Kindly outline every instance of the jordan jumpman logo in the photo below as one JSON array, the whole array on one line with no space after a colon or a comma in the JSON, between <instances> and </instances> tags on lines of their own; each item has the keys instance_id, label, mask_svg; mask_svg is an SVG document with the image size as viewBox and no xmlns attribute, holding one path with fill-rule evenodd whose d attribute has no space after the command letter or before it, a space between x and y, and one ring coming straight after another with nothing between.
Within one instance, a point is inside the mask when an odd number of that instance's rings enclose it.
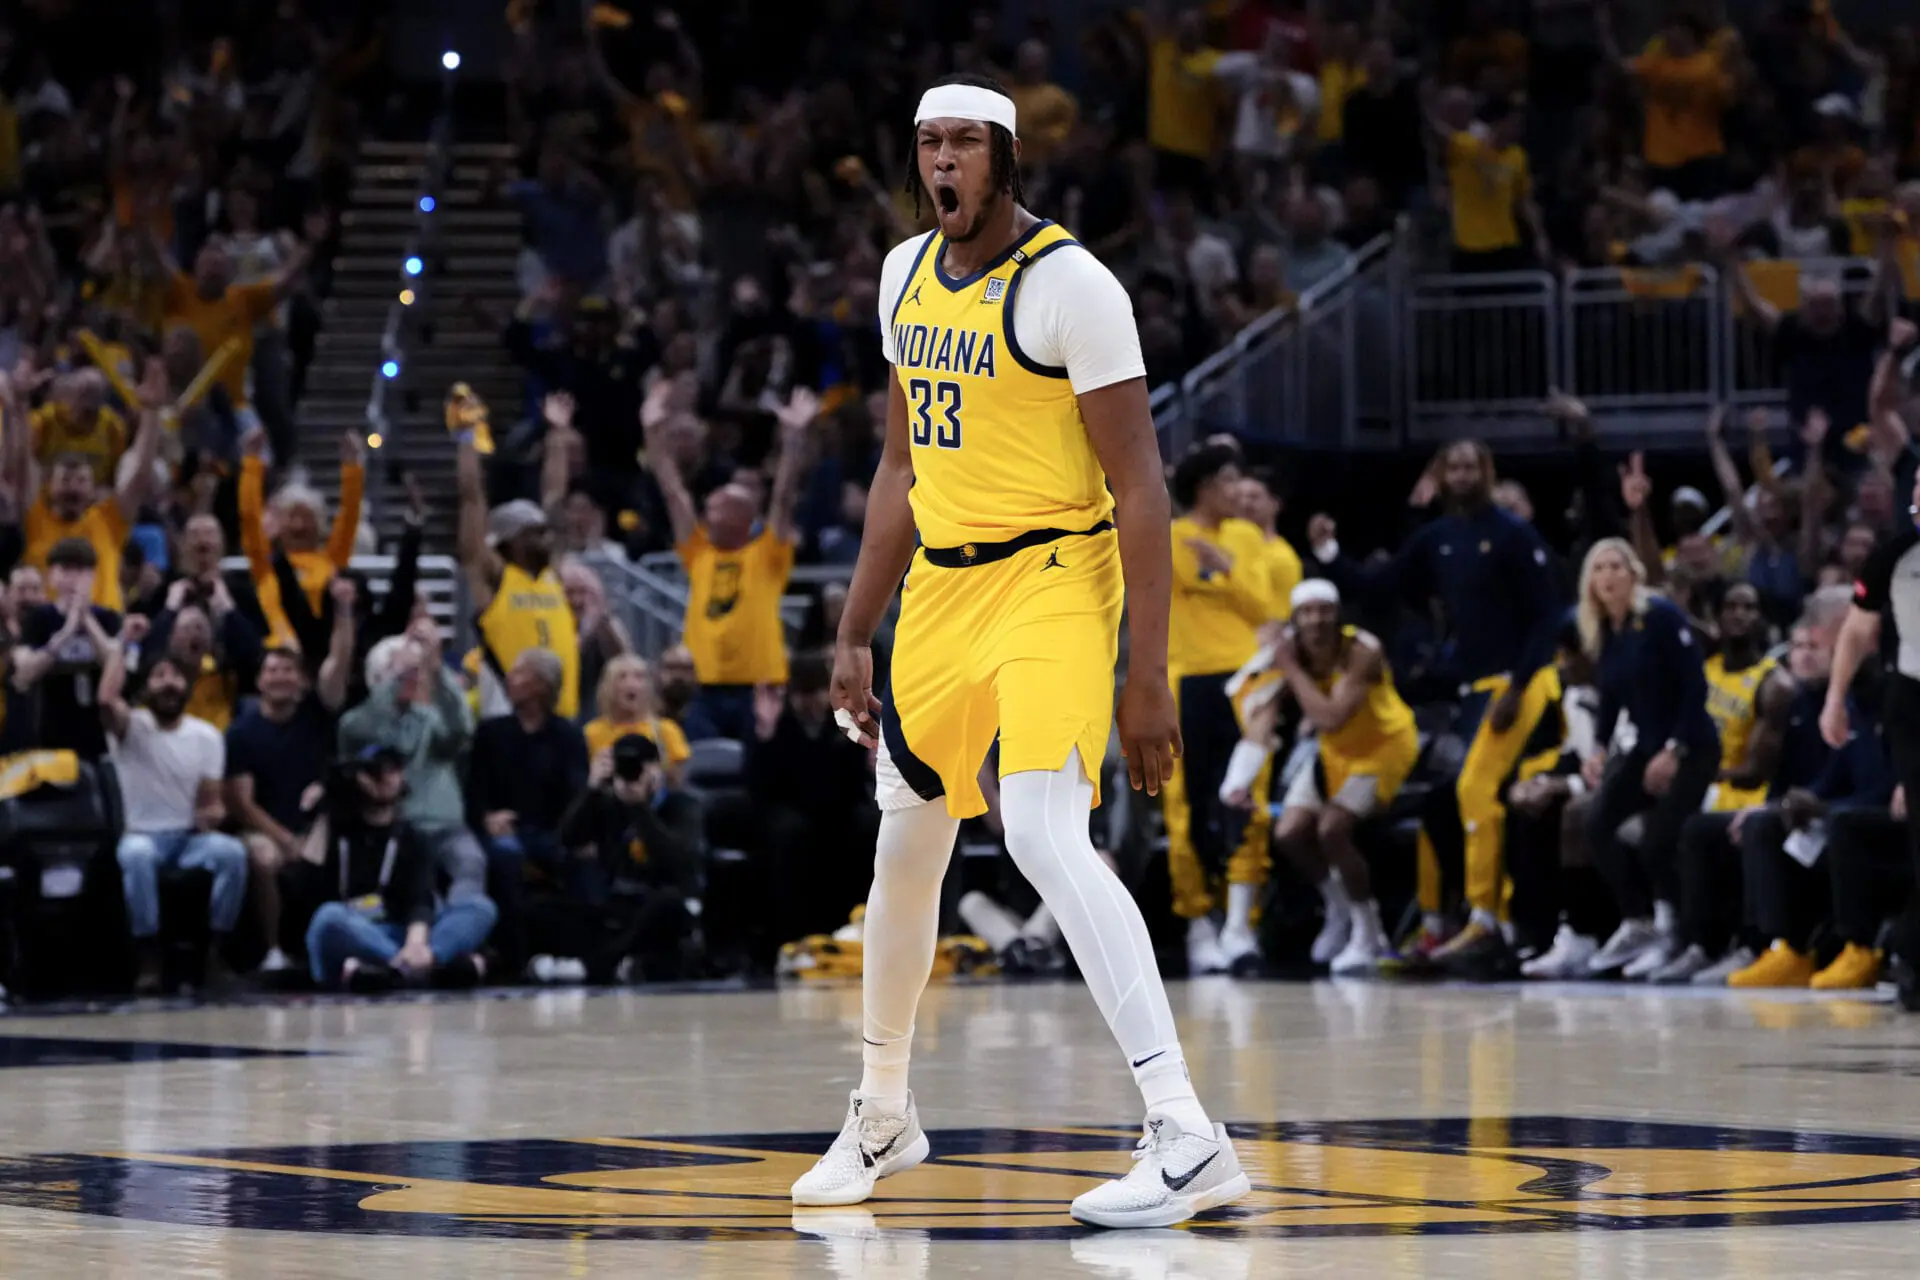
<instances>
[{"instance_id":1,"label":"jordan jumpman logo","mask_svg":"<svg viewBox=\"0 0 1920 1280\"><path fill-rule=\"evenodd\" d=\"M1058 553L1056 548L1050 551L1049 559L1043 563L1041 571L1043 572L1049 569L1059 568L1063 569L1068 567L1058 560Z\"/></svg>"}]
</instances>

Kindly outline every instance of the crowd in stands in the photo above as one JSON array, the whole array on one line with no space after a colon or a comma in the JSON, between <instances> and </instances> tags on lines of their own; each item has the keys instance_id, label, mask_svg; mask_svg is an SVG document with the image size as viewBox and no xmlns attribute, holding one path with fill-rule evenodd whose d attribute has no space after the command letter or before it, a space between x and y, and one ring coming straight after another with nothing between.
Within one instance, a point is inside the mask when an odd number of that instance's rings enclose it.
<instances>
[{"instance_id":1,"label":"crowd in stands","mask_svg":"<svg viewBox=\"0 0 1920 1280\"><path fill-rule=\"evenodd\" d=\"M57 22L1 82L18 140L13 203L0 205L4 531L12 540L4 744L51 777L112 762L122 809L116 852L136 990L248 968L325 987L663 979L772 968L781 943L845 926L871 878L873 759L834 727L827 686L843 588L820 587L797 629L783 615L797 565L851 568L887 410L876 284L883 252L922 227L903 127L922 85L950 69L996 75L1020 104L1026 202L1069 226L1128 282L1154 382L1177 376L1249 323L1342 273L1377 235L1397 235L1433 269L1721 266L1783 373L1792 443L1776 459L1765 420L1701 424L1728 521L1694 488L1658 492L1661 458L1606 458L1585 405L1554 394L1579 476L1569 520L1541 518L1482 445L1447 447L1409 498L1417 529L1384 555L1356 556L1331 517L1283 500L1307 480L1230 437L1168 461L1176 501L1174 666L1189 756L1159 810L1096 819L1138 893L1170 899L1195 974L1316 962L1344 974L1413 970L1859 987L1879 977L1910 881L1895 721L1881 717L1873 614L1899 629L1890 566L1911 536L1913 203L1920 130L1911 39L1848 34L1817 0L1785 0L1740 34L1705 0L1638 14L1641 53L1621 56L1629 15L1592 3L1359 8L1244 1L1101 11L1073 33L869 4L747 9L516 3L507 91L518 168L490 174L486 199L519 212L526 239L511 316L464 298L526 375L520 404L486 406L462 383L446 397L471 641L434 620L417 585L428 509L416 487L384 582L356 571L366 470L357 436L342 441L337 509L306 485L292 421L379 24L287 2L244 37L169 30L162 62L63 66ZM1067 963L1053 923L1004 857L959 908L1009 967L1051 973ZM678 644L641 654L619 595L644 557L671 554L690 591ZM1755 259L1871 258L1869 283L1752 270ZM178 885L205 878L205 920L176 920ZM1141 877L1135 856L1164 828L1167 880ZM992 809L961 840L989 852L999 839ZM184 932L208 945L184 972L168 946ZM1726 441L1747 429L1747 473Z\"/></svg>"}]
</instances>

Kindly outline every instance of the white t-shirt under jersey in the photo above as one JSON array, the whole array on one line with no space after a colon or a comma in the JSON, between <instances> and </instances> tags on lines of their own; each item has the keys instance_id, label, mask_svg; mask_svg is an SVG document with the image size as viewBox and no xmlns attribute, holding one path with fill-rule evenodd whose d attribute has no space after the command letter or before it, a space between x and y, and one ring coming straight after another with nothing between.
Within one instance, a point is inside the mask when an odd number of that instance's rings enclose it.
<instances>
[{"instance_id":1,"label":"white t-shirt under jersey","mask_svg":"<svg viewBox=\"0 0 1920 1280\"><path fill-rule=\"evenodd\" d=\"M1020 269L1020 283L1009 320L1022 350L1032 362L1067 370L1069 383L1077 395L1145 375L1144 361L1129 296L1115 276L1086 249L1076 244L1056 250ZM878 306L884 354L890 363L897 362L892 333L893 314L928 233L897 245L885 258L880 279Z\"/></svg>"}]
</instances>

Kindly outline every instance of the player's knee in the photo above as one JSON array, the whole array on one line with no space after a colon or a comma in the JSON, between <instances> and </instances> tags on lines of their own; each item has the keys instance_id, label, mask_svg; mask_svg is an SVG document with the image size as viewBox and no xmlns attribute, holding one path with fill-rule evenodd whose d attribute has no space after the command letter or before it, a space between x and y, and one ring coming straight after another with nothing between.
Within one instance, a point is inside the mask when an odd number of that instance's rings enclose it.
<instances>
[{"instance_id":1,"label":"player's knee","mask_svg":"<svg viewBox=\"0 0 1920 1280\"><path fill-rule=\"evenodd\" d=\"M1357 820L1354 814L1337 805L1329 805L1320 811L1316 820L1316 833L1319 840L1325 842L1350 843Z\"/></svg>"}]
</instances>

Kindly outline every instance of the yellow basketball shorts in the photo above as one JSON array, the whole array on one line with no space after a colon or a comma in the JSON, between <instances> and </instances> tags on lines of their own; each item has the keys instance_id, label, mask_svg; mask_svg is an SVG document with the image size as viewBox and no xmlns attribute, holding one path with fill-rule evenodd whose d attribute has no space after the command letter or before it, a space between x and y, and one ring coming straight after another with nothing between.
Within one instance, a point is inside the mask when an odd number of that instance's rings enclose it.
<instances>
[{"instance_id":1,"label":"yellow basketball shorts","mask_svg":"<svg viewBox=\"0 0 1920 1280\"><path fill-rule=\"evenodd\" d=\"M882 741L876 764L877 799L883 811L944 797L950 816L977 816L987 808L977 780L980 768L998 735L1000 775L1061 769L1076 749L1099 802L1099 772L1111 729L1118 631L1124 594L1116 534L1108 528L1087 535L1068 534L1016 550L1002 558L957 568L933 564L924 548L916 552L903 587L889 680L881 715Z\"/></svg>"}]
</instances>

